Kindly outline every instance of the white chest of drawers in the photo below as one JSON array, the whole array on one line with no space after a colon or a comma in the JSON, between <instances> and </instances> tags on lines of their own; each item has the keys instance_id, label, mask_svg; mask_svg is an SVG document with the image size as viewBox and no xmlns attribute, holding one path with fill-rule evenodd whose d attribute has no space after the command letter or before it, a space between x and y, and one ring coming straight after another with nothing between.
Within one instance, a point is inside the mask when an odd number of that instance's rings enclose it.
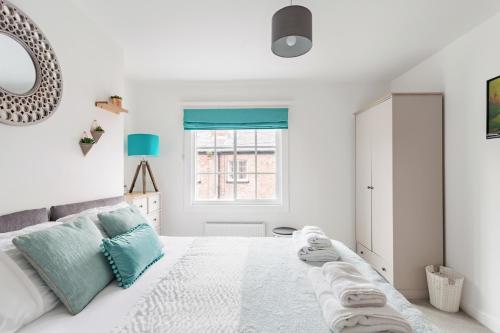
<instances>
[{"instance_id":1,"label":"white chest of drawers","mask_svg":"<svg viewBox=\"0 0 500 333\"><path fill-rule=\"evenodd\" d=\"M125 196L126 200L129 204L133 204L139 208L148 218L149 222L157 233L161 235L161 221L160 217L161 207L161 196L160 192L148 192L144 194L141 192L134 192L132 193L126 193Z\"/></svg>"}]
</instances>

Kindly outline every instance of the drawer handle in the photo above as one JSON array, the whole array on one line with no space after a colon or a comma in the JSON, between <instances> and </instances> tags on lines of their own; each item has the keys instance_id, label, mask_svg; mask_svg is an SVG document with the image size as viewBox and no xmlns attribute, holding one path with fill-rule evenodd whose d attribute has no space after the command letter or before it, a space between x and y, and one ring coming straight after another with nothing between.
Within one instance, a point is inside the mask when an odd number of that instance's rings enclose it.
<instances>
[{"instance_id":1,"label":"drawer handle","mask_svg":"<svg viewBox=\"0 0 500 333\"><path fill-rule=\"evenodd\" d=\"M156 200L152 202L155 204L158 202Z\"/></svg>"},{"instance_id":2,"label":"drawer handle","mask_svg":"<svg viewBox=\"0 0 500 333\"><path fill-rule=\"evenodd\" d=\"M158 220L155 218L152 220L156 222Z\"/></svg>"},{"instance_id":3,"label":"drawer handle","mask_svg":"<svg viewBox=\"0 0 500 333\"><path fill-rule=\"evenodd\" d=\"M139 205L139 208L143 208L143 205Z\"/></svg>"},{"instance_id":4,"label":"drawer handle","mask_svg":"<svg viewBox=\"0 0 500 333\"><path fill-rule=\"evenodd\" d=\"M382 267L382 271L386 272L386 268L384 267Z\"/></svg>"}]
</instances>

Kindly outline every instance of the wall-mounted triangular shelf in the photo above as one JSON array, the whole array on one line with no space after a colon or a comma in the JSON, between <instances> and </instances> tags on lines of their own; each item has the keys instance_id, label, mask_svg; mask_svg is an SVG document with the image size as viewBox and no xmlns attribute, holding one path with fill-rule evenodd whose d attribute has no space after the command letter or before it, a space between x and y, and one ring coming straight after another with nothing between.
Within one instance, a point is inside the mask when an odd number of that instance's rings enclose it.
<instances>
[{"instance_id":1,"label":"wall-mounted triangular shelf","mask_svg":"<svg viewBox=\"0 0 500 333\"><path fill-rule=\"evenodd\" d=\"M125 109L117 106L107 101L96 101L95 104L95 106L107 111L112 112L116 114L124 113L128 113L128 110Z\"/></svg>"}]
</instances>

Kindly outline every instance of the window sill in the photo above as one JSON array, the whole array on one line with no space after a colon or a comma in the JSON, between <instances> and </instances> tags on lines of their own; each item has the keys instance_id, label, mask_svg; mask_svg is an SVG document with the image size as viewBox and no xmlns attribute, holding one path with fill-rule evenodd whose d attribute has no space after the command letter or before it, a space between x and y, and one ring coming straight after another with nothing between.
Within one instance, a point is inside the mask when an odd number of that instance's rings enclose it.
<instances>
[{"instance_id":1,"label":"window sill","mask_svg":"<svg viewBox=\"0 0 500 333\"><path fill-rule=\"evenodd\" d=\"M284 207L283 202L279 200L272 200L250 201L213 201L208 200L204 201L192 201L191 204L192 207Z\"/></svg>"},{"instance_id":2,"label":"window sill","mask_svg":"<svg viewBox=\"0 0 500 333\"><path fill-rule=\"evenodd\" d=\"M251 201L201 201L187 200L184 205L184 211L187 212L199 214L206 214L206 216L218 215L225 216L250 216L254 214L281 213L289 212L289 204L287 200L273 200Z\"/></svg>"}]
</instances>

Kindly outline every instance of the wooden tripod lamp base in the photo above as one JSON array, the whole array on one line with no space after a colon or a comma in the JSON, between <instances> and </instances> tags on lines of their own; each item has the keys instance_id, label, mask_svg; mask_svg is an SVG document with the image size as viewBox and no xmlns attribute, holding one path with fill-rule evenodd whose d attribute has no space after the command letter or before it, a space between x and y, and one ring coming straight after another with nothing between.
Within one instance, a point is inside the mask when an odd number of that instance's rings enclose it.
<instances>
[{"instance_id":1,"label":"wooden tripod lamp base","mask_svg":"<svg viewBox=\"0 0 500 333\"><path fill-rule=\"evenodd\" d=\"M150 174L149 175L155 190L155 192L158 192L158 188L153 174L149 164L146 160L142 160L137 167L131 186L129 193L132 193L135 186L138 175L140 170L142 169L142 193L145 194L146 192L146 173Z\"/></svg>"},{"instance_id":2,"label":"wooden tripod lamp base","mask_svg":"<svg viewBox=\"0 0 500 333\"><path fill-rule=\"evenodd\" d=\"M154 177L149 164L144 157L147 156L159 156L159 136L152 134L128 134L128 156L142 156L142 160L137 167L131 186L129 193L133 192L139 172L142 168L142 191L144 195L146 192L146 174L148 172L154 187L156 193L158 192L158 188Z\"/></svg>"}]
</instances>

